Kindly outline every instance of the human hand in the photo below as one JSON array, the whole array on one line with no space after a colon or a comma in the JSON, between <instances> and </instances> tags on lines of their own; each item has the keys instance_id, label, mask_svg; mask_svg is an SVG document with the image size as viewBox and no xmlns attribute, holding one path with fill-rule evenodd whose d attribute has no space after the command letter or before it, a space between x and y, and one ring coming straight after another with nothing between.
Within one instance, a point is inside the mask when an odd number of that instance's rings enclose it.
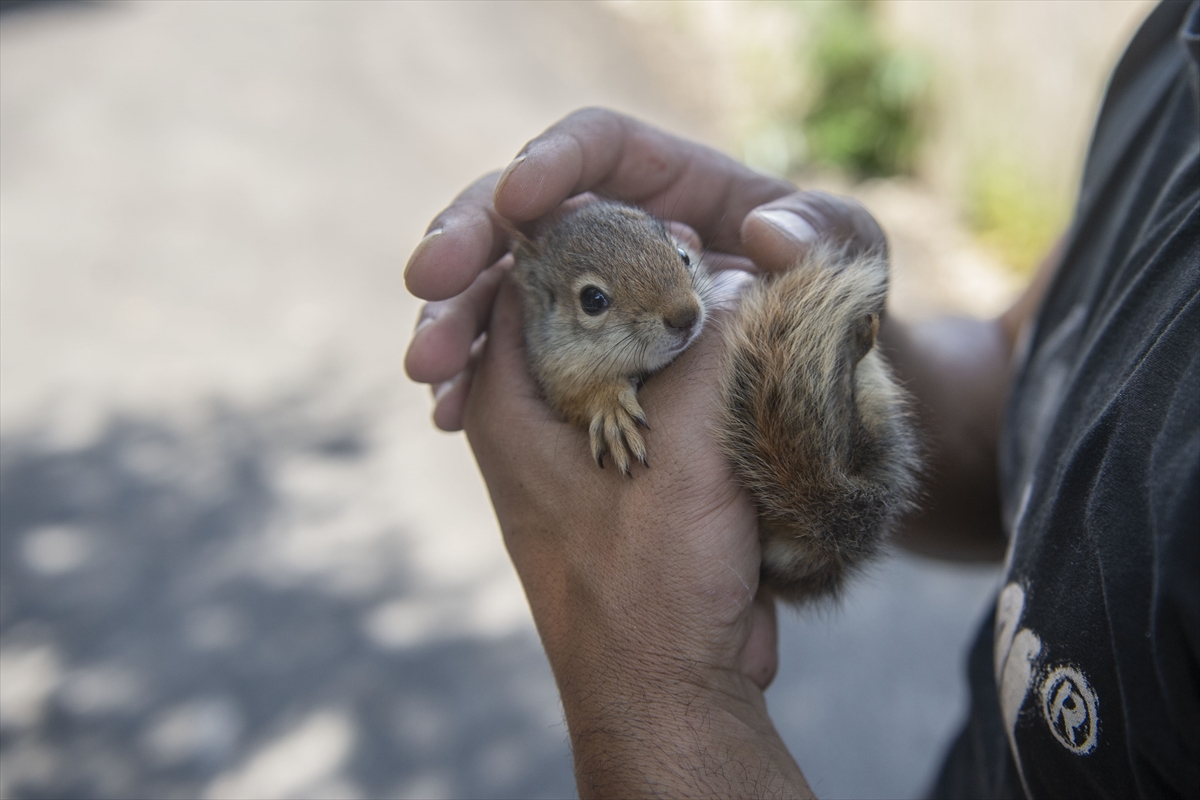
<instances>
[{"instance_id":1,"label":"human hand","mask_svg":"<svg viewBox=\"0 0 1200 800\"><path fill-rule=\"evenodd\" d=\"M515 222L552 211L569 192L588 189L648 206L673 208L711 243L754 256L763 269L784 269L820 236L881 243L883 234L861 207L817 194L781 194L792 187L752 173L721 155L605 112L586 112L571 117L534 141L502 177L487 176L463 193L438 219L410 262L407 280L416 293L433 299L469 285L452 300L428 306L406 362L412 377L439 384L435 421L446 430L461 427L465 408L469 435L559 683L575 748L581 787L598 788L601 776L621 788L619 766L635 767L638 782L657 772L664 788L680 788L670 774L719 756L774 777L792 792L804 789L803 778L773 730L761 695L777 666L774 602L757 588L759 555L755 512L709 441L718 383L712 374L719 342L713 328L675 364L649 382L641 394L651 423L654 468L630 483L596 471L588 458L584 433L556 421L528 377L520 337L520 308L511 285L500 290L509 258L484 269L503 249L508 233L491 217L498 209ZM486 350L467 355L488 321L499 289ZM778 199L747 218L753 199Z\"/></svg>"},{"instance_id":2,"label":"human hand","mask_svg":"<svg viewBox=\"0 0 1200 800\"><path fill-rule=\"evenodd\" d=\"M644 404L660 404L650 427L657 442L654 468L633 483L597 473L588 459L576 457L574 447L587 439L581 431L557 421L529 376L521 337L520 306L514 286L504 285L492 315L487 348L467 406L467 430L516 565L526 585L544 639L553 654L557 640L577 635L579 621L567 610L563 584L546 578L575 556L586 554L590 566L579 570L628 598L662 590L664 577L678 577L711 605L714 593L734 603L717 614L694 607L673 608L665 614L660 631L643 608L629 626L646 625L651 637L636 650L645 653L670 641L680 618L696 617L713 626L704 639L732 637L723 653L695 652L694 641L664 648L671 658L694 657L734 670L763 690L776 669L773 605L756 591L759 559L756 517L746 495L738 490L709 436L719 398L720 311L699 342L667 370L651 379L641 393ZM816 193L794 193L757 209L743 224L742 237L766 270L787 268L817 236L838 239L853 248L883 248L882 231L859 204ZM664 548L651 546L655 558L638 557L642 586L623 586L628 581L639 583L624 555L589 549L612 540L612 530L653 531L670 536L674 526L690 541ZM580 606L582 615L601 614L611 624L614 610L591 603ZM565 529L534 545L525 530ZM502 280L508 264L503 261L487 272L487 280ZM540 550L548 545L562 550L549 560ZM525 558L543 564L541 569L523 569ZM612 558L619 568L607 569L602 558ZM636 545L644 548L649 540L642 535ZM588 594L592 601L604 593L597 590Z\"/></svg>"}]
</instances>

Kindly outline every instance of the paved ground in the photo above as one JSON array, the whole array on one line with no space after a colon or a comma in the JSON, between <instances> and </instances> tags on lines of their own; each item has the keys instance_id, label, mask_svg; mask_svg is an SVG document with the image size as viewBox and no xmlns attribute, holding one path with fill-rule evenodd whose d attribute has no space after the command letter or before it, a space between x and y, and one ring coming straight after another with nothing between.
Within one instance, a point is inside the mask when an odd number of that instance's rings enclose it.
<instances>
[{"instance_id":1,"label":"paved ground","mask_svg":"<svg viewBox=\"0 0 1200 800\"><path fill-rule=\"evenodd\" d=\"M505 162L529 137L572 108L599 102L705 136L703 118L641 64L641 49L602 4L221 4L181 2L8 7L0 24L0 797L560 797L574 793L561 711L520 591L501 548L484 491L462 439L429 428L427 394L403 378L400 358L418 306L403 290L400 268L428 218L470 179ZM819 794L831 797L908 797L923 790L964 705L961 652L992 591L993 571L949 569L907 558L890 561L861 583L840 611L816 618L785 617L782 671L768 698L779 726ZM878 214L897 227L897 298L918 312L969 303L993 308L1009 290L955 233L937 204L909 187L889 185L864 189Z\"/></svg>"}]
</instances>

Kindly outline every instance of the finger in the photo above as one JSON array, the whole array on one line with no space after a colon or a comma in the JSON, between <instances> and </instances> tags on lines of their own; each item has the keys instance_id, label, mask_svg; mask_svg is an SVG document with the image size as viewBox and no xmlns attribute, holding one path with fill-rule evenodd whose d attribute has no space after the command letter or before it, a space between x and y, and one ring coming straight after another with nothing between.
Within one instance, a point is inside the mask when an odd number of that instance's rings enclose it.
<instances>
[{"instance_id":1,"label":"finger","mask_svg":"<svg viewBox=\"0 0 1200 800\"><path fill-rule=\"evenodd\" d=\"M703 260L709 273L715 273L727 271L738 271L756 273L760 271L754 262L747 257L725 253L713 252L704 253Z\"/></svg>"},{"instance_id":2,"label":"finger","mask_svg":"<svg viewBox=\"0 0 1200 800\"><path fill-rule=\"evenodd\" d=\"M741 671L762 690L766 690L776 675L779 661L778 650L778 632L776 606L774 597L764 589L760 588L753 602L751 609L750 634L742 650L741 659Z\"/></svg>"},{"instance_id":3,"label":"finger","mask_svg":"<svg viewBox=\"0 0 1200 800\"><path fill-rule=\"evenodd\" d=\"M673 237L684 244L686 248L698 254L703 248L703 243L701 238L697 232L690 226L678 221L667 221L667 227Z\"/></svg>"},{"instance_id":4,"label":"finger","mask_svg":"<svg viewBox=\"0 0 1200 800\"><path fill-rule=\"evenodd\" d=\"M437 385L434 390L434 406L432 418L436 427L448 433L463 430L465 407L472 381L474 369L472 364L450 380Z\"/></svg>"},{"instance_id":5,"label":"finger","mask_svg":"<svg viewBox=\"0 0 1200 800\"><path fill-rule=\"evenodd\" d=\"M406 286L411 293L423 299L437 301L452 297L467 289L487 266L493 264L508 247L510 235L493 217L492 196L497 179L497 172L480 179L466 189L443 211L431 223L425 236L414 250L405 269L404 277Z\"/></svg>"},{"instance_id":6,"label":"finger","mask_svg":"<svg viewBox=\"0 0 1200 800\"><path fill-rule=\"evenodd\" d=\"M454 432L463 430L466 404L477 365L486 347L487 334L483 333L471 344L469 361L465 369L449 380L434 386L434 408L432 417L435 425L443 431Z\"/></svg>"},{"instance_id":7,"label":"finger","mask_svg":"<svg viewBox=\"0 0 1200 800\"><path fill-rule=\"evenodd\" d=\"M497 293L487 333L488 342L486 363L483 367L491 381L503 376L502 385L496 386L502 391L524 396L537 394L527 368L523 332L523 316L520 290L515 281L508 280L501 283Z\"/></svg>"},{"instance_id":8,"label":"finger","mask_svg":"<svg viewBox=\"0 0 1200 800\"><path fill-rule=\"evenodd\" d=\"M497 212L514 221L530 221L549 212L569 196L586 191L639 205L661 217L682 221L695 228L706 242L723 249L740 247L741 220L752 208L796 190L788 183L759 174L715 150L672 135L615 112L594 108L576 111L527 144L515 161L507 168L497 184L494 201Z\"/></svg>"},{"instance_id":9,"label":"finger","mask_svg":"<svg viewBox=\"0 0 1200 800\"><path fill-rule=\"evenodd\" d=\"M495 424L489 421L499 418L509 427L533 416L545 416L544 408L537 399L538 392L527 366L522 333L523 320L520 292L514 281L506 280L501 283L492 312L485 349L478 359L465 406L463 422L469 437L475 432L479 436L470 440L479 458L487 457L485 450L491 440L487 434Z\"/></svg>"},{"instance_id":10,"label":"finger","mask_svg":"<svg viewBox=\"0 0 1200 800\"><path fill-rule=\"evenodd\" d=\"M426 304L405 357L405 371L412 380L425 383L438 384L449 380L462 371L467 365L472 344L487 327L490 313L500 281L512 264L511 256L507 256L480 274L466 291L448 300Z\"/></svg>"},{"instance_id":11,"label":"finger","mask_svg":"<svg viewBox=\"0 0 1200 800\"><path fill-rule=\"evenodd\" d=\"M858 201L817 192L797 192L758 207L748 214L742 226L741 235L744 252L764 271L780 271L788 269L796 259L821 241L845 245L855 254L876 250L887 253L886 238L881 228L870 213Z\"/></svg>"}]
</instances>

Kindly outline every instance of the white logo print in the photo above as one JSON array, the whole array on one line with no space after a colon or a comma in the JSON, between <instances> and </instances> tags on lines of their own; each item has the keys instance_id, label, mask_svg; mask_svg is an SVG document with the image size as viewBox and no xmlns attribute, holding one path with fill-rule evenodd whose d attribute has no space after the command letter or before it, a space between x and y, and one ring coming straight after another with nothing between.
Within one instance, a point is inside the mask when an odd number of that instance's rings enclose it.
<instances>
[{"instance_id":1,"label":"white logo print","mask_svg":"<svg viewBox=\"0 0 1200 800\"><path fill-rule=\"evenodd\" d=\"M994 672L999 691L1001 708L1010 747L1026 797L1031 797L1015 737L1015 729L1020 709L1026 697L1033 674L1034 662L1041 653L1042 645L1038 636L1028 628L1017 630L1023 614L1025 597L1023 588L1018 583L1010 583L1002 590L997 605L994 639Z\"/></svg>"},{"instance_id":2,"label":"white logo print","mask_svg":"<svg viewBox=\"0 0 1200 800\"><path fill-rule=\"evenodd\" d=\"M1002 590L997 607L994 649L994 668L1000 696L1002 714L1011 739L1014 733L1018 715L1027 695L1032 681L1035 662L1042 650L1042 643L1039 637L1028 628L1017 630L1024 610L1025 595L1021 586L1011 582Z\"/></svg>"},{"instance_id":3,"label":"white logo print","mask_svg":"<svg viewBox=\"0 0 1200 800\"><path fill-rule=\"evenodd\" d=\"M1083 674L1072 666L1067 665L1057 667L1048 673L1041 685L1042 713L1056 739L1071 752L1081 755L1089 753L1096 746L1098 713L1096 696Z\"/></svg>"},{"instance_id":4,"label":"white logo print","mask_svg":"<svg viewBox=\"0 0 1200 800\"><path fill-rule=\"evenodd\" d=\"M994 647L994 665L1002 713L1013 753L1024 783L1024 777L1015 735L1020 712L1031 689L1038 686L1042 715L1055 739L1071 752L1078 755L1086 755L1096 747L1099 722L1097 696L1084 674L1074 666L1064 664L1039 674L1038 661L1044 650L1041 638L1028 627L1018 628L1023 616L1025 596L1023 587L1014 582L1005 586L1000 595L997 606Z\"/></svg>"}]
</instances>

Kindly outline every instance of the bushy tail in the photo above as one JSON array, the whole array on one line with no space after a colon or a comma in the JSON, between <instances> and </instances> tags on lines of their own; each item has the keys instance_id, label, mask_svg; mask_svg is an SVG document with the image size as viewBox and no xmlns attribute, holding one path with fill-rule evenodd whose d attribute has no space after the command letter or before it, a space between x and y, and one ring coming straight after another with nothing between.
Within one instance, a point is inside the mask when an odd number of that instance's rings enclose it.
<instances>
[{"instance_id":1,"label":"bushy tail","mask_svg":"<svg viewBox=\"0 0 1200 800\"><path fill-rule=\"evenodd\" d=\"M887 261L882 255L852 256L829 248L819 249L785 273L761 279L746 290L729 336L724 373L724 416L719 436L736 474L758 505L763 552L762 583L778 595L795 602L838 593L846 576L876 552L901 515L912 508L918 489L919 449L902 393L874 344L887 293Z\"/></svg>"}]
</instances>

